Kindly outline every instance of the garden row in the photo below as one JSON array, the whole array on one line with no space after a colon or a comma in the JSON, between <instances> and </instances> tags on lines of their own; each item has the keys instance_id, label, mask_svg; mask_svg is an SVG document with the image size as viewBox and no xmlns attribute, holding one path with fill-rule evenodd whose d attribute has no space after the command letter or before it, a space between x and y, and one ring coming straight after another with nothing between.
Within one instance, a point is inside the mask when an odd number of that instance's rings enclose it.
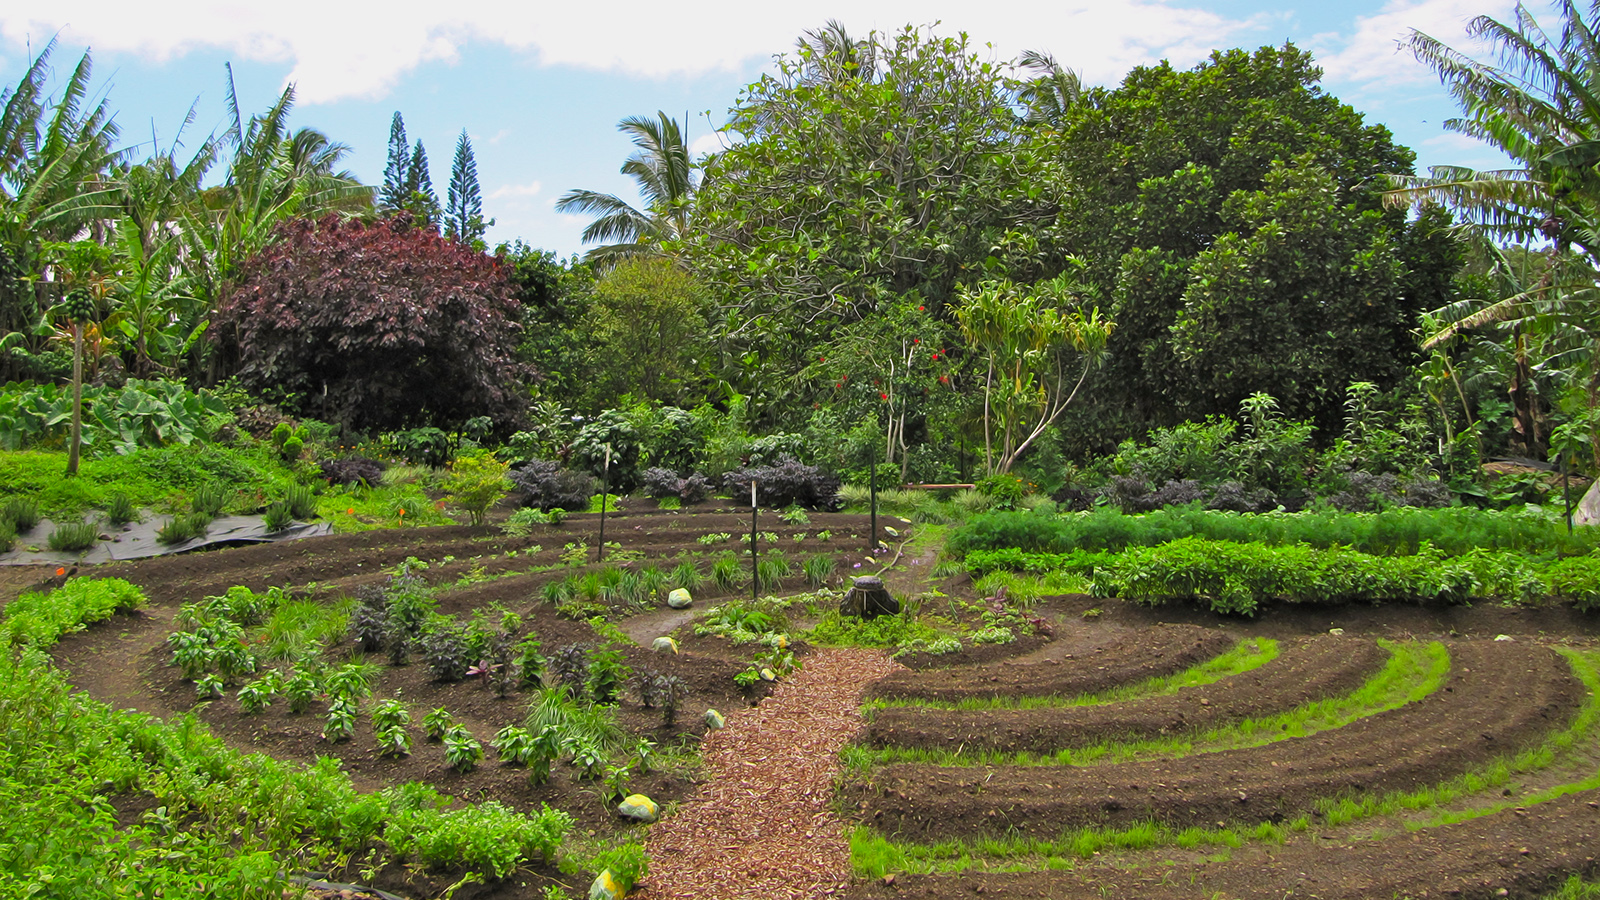
<instances>
[{"instance_id":1,"label":"garden row","mask_svg":"<svg viewBox=\"0 0 1600 900\"><path fill-rule=\"evenodd\" d=\"M900 673L874 688L863 743L845 753L850 769L842 800L866 825L854 839L859 897L1054 896L1101 896L1108 885L1137 896L1278 896L1289 887L1323 896L1419 896L1439 890L1457 896L1537 896L1572 876L1594 875L1599 865L1600 781L1587 750L1600 723L1600 661L1592 651L1555 650L1519 640L1400 644L1339 636L1238 642L1194 626L1167 626L1101 641L1092 652L1058 660ZM1378 817L1409 808L1429 827L1397 842ZM1218 848L1233 864L1174 865L1169 857L1185 849ZM1342 826L1366 820L1359 832Z\"/></svg>"}]
</instances>

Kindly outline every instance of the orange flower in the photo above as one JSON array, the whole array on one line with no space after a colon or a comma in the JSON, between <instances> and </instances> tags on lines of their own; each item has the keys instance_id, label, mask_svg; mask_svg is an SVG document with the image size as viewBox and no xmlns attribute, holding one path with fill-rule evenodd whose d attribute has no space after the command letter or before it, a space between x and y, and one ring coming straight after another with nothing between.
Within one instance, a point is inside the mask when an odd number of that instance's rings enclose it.
<instances>
[{"instance_id":1,"label":"orange flower","mask_svg":"<svg viewBox=\"0 0 1600 900\"><path fill-rule=\"evenodd\" d=\"M347 511L347 515L353 516L354 514L354 509L352 508L348 508Z\"/></svg>"}]
</instances>

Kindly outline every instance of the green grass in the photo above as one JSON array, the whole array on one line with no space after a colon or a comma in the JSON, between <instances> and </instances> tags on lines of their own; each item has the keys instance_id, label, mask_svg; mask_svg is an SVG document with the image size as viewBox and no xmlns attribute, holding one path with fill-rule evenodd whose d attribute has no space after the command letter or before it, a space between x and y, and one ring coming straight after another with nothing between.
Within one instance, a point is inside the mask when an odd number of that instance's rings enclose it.
<instances>
[{"instance_id":1,"label":"green grass","mask_svg":"<svg viewBox=\"0 0 1600 900\"><path fill-rule=\"evenodd\" d=\"M391 486L371 487L331 488L315 500L318 517L332 524L336 532L355 532L398 527L443 525L454 524L454 520L440 512L416 482Z\"/></svg>"},{"instance_id":2,"label":"green grass","mask_svg":"<svg viewBox=\"0 0 1600 900\"><path fill-rule=\"evenodd\" d=\"M1178 758L1194 754L1253 747L1341 727L1359 719L1421 700L1441 687L1451 667L1448 652L1442 643L1398 644L1382 642L1392 655L1385 668L1352 694L1310 703L1278 715L1246 720L1193 735L1124 743L1104 743L1082 748L1067 748L1048 754L916 748L873 749L859 746L847 747L843 754L846 767L864 772L873 766L894 763L916 763L946 766L1075 766L1116 763L1155 758Z\"/></svg>"},{"instance_id":3,"label":"green grass","mask_svg":"<svg viewBox=\"0 0 1600 900\"><path fill-rule=\"evenodd\" d=\"M1140 683L1118 687L1104 692L1067 697L1057 695L1033 697L1027 696L985 698L968 698L957 701L945 701L916 698L882 698L873 700L864 705L864 710L908 706L963 710L1055 708L1102 705L1173 694L1182 689L1207 685L1253 670L1277 658L1280 652L1278 641L1264 638L1243 639L1229 650L1211 659L1173 675L1156 677Z\"/></svg>"},{"instance_id":4,"label":"green grass","mask_svg":"<svg viewBox=\"0 0 1600 900\"><path fill-rule=\"evenodd\" d=\"M1569 727L1551 733L1538 745L1511 757L1495 760L1481 768L1444 783L1415 791L1372 796L1335 798L1318 805L1330 828L1368 817L1439 808L1463 797L1504 786L1516 776L1548 767L1573 748L1592 741L1600 721L1600 651L1579 652L1566 648L1556 648L1569 660L1575 674L1584 684L1588 693L1587 699ZM1553 799L1575 791L1600 787L1600 770L1588 778L1532 794L1463 811L1442 811L1431 819L1407 827L1418 828L1464 821L1514 806L1525 806Z\"/></svg>"},{"instance_id":5,"label":"green grass","mask_svg":"<svg viewBox=\"0 0 1600 900\"><path fill-rule=\"evenodd\" d=\"M970 871L1001 872L1075 868L1078 862L1110 850L1132 851L1168 846L1189 850L1208 848L1237 849L1247 840L1282 842L1288 829L1267 823L1250 830L1191 828L1175 829L1152 822L1140 822L1120 829L1086 828L1068 830L1054 838L1037 838L1015 835L944 841L929 845L895 842L865 826L857 826L850 839L852 866L857 879L876 880L891 872L922 874L952 874Z\"/></svg>"},{"instance_id":6,"label":"green grass","mask_svg":"<svg viewBox=\"0 0 1600 900\"><path fill-rule=\"evenodd\" d=\"M294 478L266 447L230 448L211 444L142 449L129 455L83 458L77 478L64 478L67 456L65 452L23 451L0 453L0 500L7 496L36 497L43 512L53 518L76 517L91 509L107 509L116 493L126 494L136 508L145 506L172 513L186 507L193 493L207 483L221 482L254 498L281 494Z\"/></svg>"}]
</instances>

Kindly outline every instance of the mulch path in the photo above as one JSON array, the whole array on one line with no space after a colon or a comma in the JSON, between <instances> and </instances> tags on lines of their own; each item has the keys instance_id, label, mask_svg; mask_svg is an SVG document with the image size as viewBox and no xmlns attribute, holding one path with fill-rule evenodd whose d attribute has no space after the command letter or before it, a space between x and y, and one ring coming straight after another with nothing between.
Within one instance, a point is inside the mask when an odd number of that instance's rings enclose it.
<instances>
[{"instance_id":1,"label":"mulch path","mask_svg":"<svg viewBox=\"0 0 1600 900\"><path fill-rule=\"evenodd\" d=\"M832 895L848 886L851 874L846 826L831 810L838 753L861 729L860 697L867 685L902 668L880 650L830 649L815 652L793 678L781 684L763 704L732 714L725 728L709 736L703 750L705 785L677 811L652 828L646 845L652 865L641 896L650 900L706 900L810 898Z\"/></svg>"}]
</instances>

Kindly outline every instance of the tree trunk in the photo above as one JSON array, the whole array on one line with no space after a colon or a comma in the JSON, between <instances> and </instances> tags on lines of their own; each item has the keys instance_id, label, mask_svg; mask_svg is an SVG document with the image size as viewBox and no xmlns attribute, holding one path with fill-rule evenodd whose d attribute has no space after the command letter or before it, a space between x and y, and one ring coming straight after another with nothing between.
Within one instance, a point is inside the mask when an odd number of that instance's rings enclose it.
<instances>
[{"instance_id":1,"label":"tree trunk","mask_svg":"<svg viewBox=\"0 0 1600 900\"><path fill-rule=\"evenodd\" d=\"M73 335L73 401L69 455L66 475L71 478L78 473L81 441L82 346L82 322L73 321L72 325Z\"/></svg>"}]
</instances>

